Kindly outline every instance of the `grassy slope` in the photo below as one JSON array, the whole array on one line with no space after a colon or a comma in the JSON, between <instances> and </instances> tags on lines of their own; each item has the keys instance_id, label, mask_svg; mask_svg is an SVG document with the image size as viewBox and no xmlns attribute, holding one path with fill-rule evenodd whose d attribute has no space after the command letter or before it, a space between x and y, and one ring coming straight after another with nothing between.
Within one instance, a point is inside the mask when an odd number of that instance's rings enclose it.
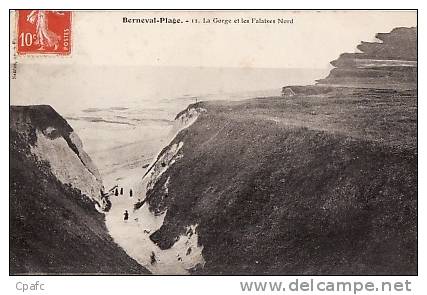
<instances>
[{"instance_id":1,"label":"grassy slope","mask_svg":"<svg viewBox=\"0 0 427 295\"><path fill-rule=\"evenodd\" d=\"M29 138L11 128L10 137L10 230L9 238L10 248L10 274L29 273L63 274L100 273L106 274L111 273L140 274L149 272L127 255L110 237L104 224L104 216L96 211L92 201L82 196L80 192L59 182L51 172L47 164L39 163L29 152Z\"/></svg>"},{"instance_id":2,"label":"grassy slope","mask_svg":"<svg viewBox=\"0 0 427 295\"><path fill-rule=\"evenodd\" d=\"M209 111L177 136L176 141L184 140L183 157L166 172L153 190L148 193L151 207L168 208L164 226L150 237L164 248L171 247L176 236L183 232L186 225L198 223L199 241L204 247L203 255L207 263L201 273L250 274L415 274L417 270L417 193L416 98L414 93L378 92L362 90L338 89L322 95L303 95L289 99L280 98L258 99L233 103L208 103L201 105ZM162 185L170 175L168 198L163 198Z\"/></svg>"}]
</instances>

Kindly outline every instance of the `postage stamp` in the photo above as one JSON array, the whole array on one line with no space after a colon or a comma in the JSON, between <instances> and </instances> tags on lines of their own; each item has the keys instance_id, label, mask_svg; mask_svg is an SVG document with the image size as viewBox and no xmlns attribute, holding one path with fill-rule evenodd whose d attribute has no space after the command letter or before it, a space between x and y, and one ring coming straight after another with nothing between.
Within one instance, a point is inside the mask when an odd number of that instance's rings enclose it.
<instances>
[{"instance_id":1,"label":"postage stamp","mask_svg":"<svg viewBox=\"0 0 427 295\"><path fill-rule=\"evenodd\" d=\"M72 14L71 11L36 10L35 10L17 10L17 53L22 55L27 54L48 54L69 55L71 52L71 38L72 34L71 25Z\"/></svg>"}]
</instances>

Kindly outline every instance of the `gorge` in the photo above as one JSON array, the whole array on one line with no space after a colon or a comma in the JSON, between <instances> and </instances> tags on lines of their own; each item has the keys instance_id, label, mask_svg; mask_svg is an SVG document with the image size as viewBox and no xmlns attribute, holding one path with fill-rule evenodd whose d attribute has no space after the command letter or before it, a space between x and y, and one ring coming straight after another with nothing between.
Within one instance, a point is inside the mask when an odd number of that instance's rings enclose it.
<instances>
[{"instance_id":1,"label":"gorge","mask_svg":"<svg viewBox=\"0 0 427 295\"><path fill-rule=\"evenodd\" d=\"M10 271L14 274L30 273L169 274L277 275L417 275L417 159L417 28L396 28L392 32L377 34L378 42L360 44L360 53L345 53L331 63L334 67L326 78L318 80L316 85L284 86L283 96L259 97L237 101L203 101L191 104L176 116L165 144L147 165L137 160L138 175L121 172L123 179L102 176L99 163L93 163L74 129L51 106L11 106L10 113ZM126 196L109 192L115 185L125 188ZM138 145L144 142L136 138L131 150L141 157ZM129 210L129 220L123 221L124 210ZM127 196L130 187L134 190L134 197Z\"/></svg>"}]
</instances>

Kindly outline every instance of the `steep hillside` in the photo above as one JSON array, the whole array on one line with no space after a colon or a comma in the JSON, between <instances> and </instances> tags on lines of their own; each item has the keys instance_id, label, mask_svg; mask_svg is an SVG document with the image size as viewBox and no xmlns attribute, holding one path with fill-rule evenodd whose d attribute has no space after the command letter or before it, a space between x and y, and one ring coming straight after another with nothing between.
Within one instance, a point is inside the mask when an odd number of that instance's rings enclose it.
<instances>
[{"instance_id":1,"label":"steep hillside","mask_svg":"<svg viewBox=\"0 0 427 295\"><path fill-rule=\"evenodd\" d=\"M163 225L149 237L164 250L172 247L181 236L196 233L202 253L204 264L190 269L197 274L263 274L360 275L389 274L412 275L417 273L417 65L416 28L398 28L389 33L376 35L383 43L363 43L358 47L363 53L345 54L332 63L335 67L328 77L311 86L284 87L282 97L261 98L238 102L205 102L191 105L177 117L177 122L198 110L197 120L187 128L180 131L168 147L164 148L146 178L147 200L150 211L157 215L165 214Z\"/></svg>"},{"instance_id":2,"label":"steep hillside","mask_svg":"<svg viewBox=\"0 0 427 295\"><path fill-rule=\"evenodd\" d=\"M39 106L17 107L12 106L10 110L10 221L10 274L56 273L63 274L98 273L102 274L117 273L132 273L136 274L147 273L145 269L128 256L113 241L106 229L104 222L104 215L97 210L108 209L109 200L100 195L102 182L96 169L83 149L80 141L66 121L49 106Z\"/></svg>"},{"instance_id":3,"label":"steep hillside","mask_svg":"<svg viewBox=\"0 0 427 295\"><path fill-rule=\"evenodd\" d=\"M172 246L179 235L185 233L187 226L195 225L206 263L204 268L196 273L226 274L416 274L417 151L416 146L416 98L396 95L392 102L381 99L367 101L362 97L341 100L307 97L297 101L278 98L258 99L237 103L208 103L201 105L208 110L191 126L178 135L170 146L182 145L169 168L163 172L147 195L151 211L158 213L167 211L163 226L150 237L164 249ZM379 111L378 104L386 104L388 112Z\"/></svg>"}]
</instances>

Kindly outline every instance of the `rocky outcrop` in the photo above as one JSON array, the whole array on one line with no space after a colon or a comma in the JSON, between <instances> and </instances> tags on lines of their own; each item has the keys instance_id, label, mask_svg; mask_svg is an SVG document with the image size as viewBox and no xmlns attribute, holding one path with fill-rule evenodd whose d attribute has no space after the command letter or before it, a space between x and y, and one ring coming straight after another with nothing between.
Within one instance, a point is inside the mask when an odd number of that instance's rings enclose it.
<instances>
[{"instance_id":1,"label":"rocky outcrop","mask_svg":"<svg viewBox=\"0 0 427 295\"><path fill-rule=\"evenodd\" d=\"M417 27L407 28L394 28L390 33L377 33L376 38L380 41L376 42L362 42L356 47L361 52L355 53L342 53L338 59L331 62L334 67L326 78L317 81L319 85L328 85L346 87L375 88L380 89L416 89L417 85Z\"/></svg>"},{"instance_id":2,"label":"rocky outcrop","mask_svg":"<svg viewBox=\"0 0 427 295\"><path fill-rule=\"evenodd\" d=\"M90 158L84 150L81 140L71 127L52 107L45 105L40 105L36 106L11 106L11 127L27 139L30 145L31 153L37 157L38 161L48 163L52 172L59 181L81 191L82 194L92 199L99 208L103 210L107 209L109 205L108 199L102 195L103 186L100 174Z\"/></svg>"},{"instance_id":3,"label":"rocky outcrop","mask_svg":"<svg viewBox=\"0 0 427 295\"><path fill-rule=\"evenodd\" d=\"M111 238L104 223L104 215L100 210L108 208L108 200L99 194L103 185L96 168L84 151L81 142L66 121L50 106L12 106L10 110L10 152L9 215L10 229L9 236L10 274L141 274L149 272L125 253Z\"/></svg>"}]
</instances>

